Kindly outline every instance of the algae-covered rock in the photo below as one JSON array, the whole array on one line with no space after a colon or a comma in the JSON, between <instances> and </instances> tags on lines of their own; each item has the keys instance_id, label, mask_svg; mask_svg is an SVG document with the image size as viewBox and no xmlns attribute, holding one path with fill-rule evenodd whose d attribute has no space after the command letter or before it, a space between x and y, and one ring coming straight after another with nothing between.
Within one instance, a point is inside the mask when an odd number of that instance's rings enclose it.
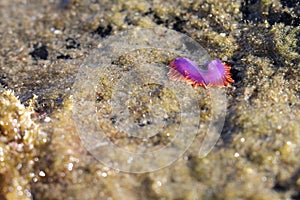
<instances>
[{"instance_id":1,"label":"algae-covered rock","mask_svg":"<svg viewBox=\"0 0 300 200\"><path fill-rule=\"evenodd\" d=\"M173 199L300 199L300 90L300 5L298 1L284 0L190 0L158 0L154 1L138 0L97 1L83 0L33 1L16 0L4 1L0 2L0 85L7 89L1 89L0 100L0 199ZM197 153L201 144L201 140L196 140L183 156L170 166L151 173L139 174L128 174L109 168L94 158L82 145L72 118L73 103L70 94L77 73L83 60L108 37L132 28L160 26L172 29L188 35L203 46L209 53L212 58L219 58L229 62L232 66L231 70L235 83L226 90L228 101L227 116L220 140L207 157L199 158ZM99 74L99 98L94 100L100 105L112 96L111 86L115 85L111 80L114 74ZM200 99L203 106L200 119L209 120L209 110L204 99ZM172 95L162 90L164 108L174 109L168 105ZM130 56L138 60L131 51L126 55L121 56L118 64L129 62ZM142 92L135 92L134 96L141 96L142 102L149 102L146 93L149 89ZM108 134L113 141L118 139L111 130ZM159 55L152 58L167 65Z\"/></svg>"},{"instance_id":2,"label":"algae-covered rock","mask_svg":"<svg viewBox=\"0 0 300 200\"><path fill-rule=\"evenodd\" d=\"M33 121L32 117L34 114L32 108L27 108L23 105L20 102L11 90L2 90L0 96L0 168L1 186L0 197L7 199L31 199L30 182L35 175L33 169L34 166L38 160L37 148L38 148L47 141L46 135L42 132L37 123Z\"/></svg>"}]
</instances>

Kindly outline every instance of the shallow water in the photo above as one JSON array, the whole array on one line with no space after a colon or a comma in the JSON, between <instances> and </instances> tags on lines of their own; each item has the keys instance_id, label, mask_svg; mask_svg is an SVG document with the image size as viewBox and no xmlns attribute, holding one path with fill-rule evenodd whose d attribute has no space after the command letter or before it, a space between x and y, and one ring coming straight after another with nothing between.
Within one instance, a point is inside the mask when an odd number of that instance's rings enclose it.
<instances>
[{"instance_id":1,"label":"shallow water","mask_svg":"<svg viewBox=\"0 0 300 200\"><path fill-rule=\"evenodd\" d=\"M13 1L1 1L0 26L0 83L8 89L14 90L15 94L1 94L1 103L0 122L7 125L0 127L0 180L0 199L125 199L215 199L299 199L299 136L300 132L299 121L299 76L299 5L284 1L188 1L118 1L113 4L109 1L93 2L81 0L47 2L15 0ZM209 154L203 158L199 157L199 149L205 137L199 133L189 149L173 164L152 173L140 174L125 173L110 168L100 162L86 150L76 131L76 125L73 119L74 102L71 91L82 62L101 47L98 41L106 41L107 37L135 27L150 27L156 25L169 28L188 35L206 49L212 58L219 58L231 62L234 84L225 90L228 99L225 125L222 130L221 138ZM143 107L152 110L144 92L155 92L155 98L161 95L162 101L153 102L162 110L147 115L161 117L168 113L167 124L175 124L172 130L180 119L176 102L180 102L181 98L174 98L175 93L154 85L135 88L132 100L128 105L134 105L135 99L141 100ZM103 119L99 108L111 99L114 82L107 81L111 78L124 82L128 80L106 71L97 84L106 90L98 89L98 99L93 99L98 107L96 120ZM151 60L157 60L157 67L167 74L166 66L169 55L162 55L162 51L147 53L142 51L133 56L126 54L115 61L115 72L119 72L117 67L126 64L125 72L138 64L127 60L137 60L144 55L155 55ZM128 151L142 150L134 148L136 143L147 145L148 141L124 140L125 135L112 131L108 134L118 146L128 145ZM211 105L205 101L199 101L200 121L207 122L211 120ZM175 136L161 132L161 137L150 139L158 144L158 148ZM200 88L195 91L202 97L207 98L207 91ZM208 130L208 123L199 124L201 130ZM140 119L145 110L141 109L134 117ZM96 63L95 68L99 69L99 56L90 63ZM127 115L115 110L114 114L123 116L125 121ZM147 34L140 36L150 40L155 37ZM25 137L25 130L35 134ZM125 51L126 45L120 43L119 47ZM110 124L106 128L110 131L114 126ZM107 103L107 110L101 111L111 113ZM15 127L24 127L17 132ZM19 96L22 104L14 97ZM104 51L108 57L111 51ZM92 122L87 115L87 123ZM167 40L177 41L176 37ZM120 127L127 130L133 127ZM117 117L116 124L121 124ZM133 160L123 159L127 162Z\"/></svg>"}]
</instances>

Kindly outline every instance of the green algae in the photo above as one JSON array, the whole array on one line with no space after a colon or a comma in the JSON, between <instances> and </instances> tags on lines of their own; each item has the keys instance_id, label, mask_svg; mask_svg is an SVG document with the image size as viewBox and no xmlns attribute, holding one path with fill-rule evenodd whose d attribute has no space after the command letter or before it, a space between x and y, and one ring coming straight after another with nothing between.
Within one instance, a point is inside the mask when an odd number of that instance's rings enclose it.
<instances>
[{"instance_id":1,"label":"green algae","mask_svg":"<svg viewBox=\"0 0 300 200\"><path fill-rule=\"evenodd\" d=\"M33 126L23 125L20 130L30 130L27 138L22 131L14 138L15 133L9 125L1 131L1 143L0 159L11 159L1 164L0 177L1 198L16 199L18 186L22 186L23 195L27 192L34 194L36 199L121 199L125 196L129 199L288 199L298 199L300 194L299 155L299 76L299 25L287 21L290 19L276 21L283 12L290 14L293 22L299 18L294 10L283 6L285 1L266 1L253 5L248 5L251 16L246 16L246 21L241 20L245 14L240 1L217 1L213 0L201 1L118 1L114 4L103 1L97 3L83 0L72 1L62 10L52 3L37 2L25 5L22 1L1 1L2 10L1 15L1 48L0 53L1 83L23 97L30 92L32 97L37 88L42 91L37 97L43 101L37 103L38 110L47 111L53 121L46 125L35 122ZM204 159L197 158L197 145L193 146L184 157L168 168L152 173L141 175L123 174L107 168L93 159L81 146L71 119L72 103L65 94L66 88L71 87L66 76L74 75L83 58L90 50L98 45L97 40L101 38L135 26L148 27L154 25L165 26L186 33L206 47L212 57L226 59L233 62L235 85L227 90L229 101L228 117L223 132L223 138L212 152ZM22 120L15 112L31 113L32 110L24 108L13 95L6 92L7 97L0 99L9 102L6 107L12 115L1 112L1 122L14 118ZM29 54L37 42L43 42L48 48L49 53L48 60L35 62ZM37 137L34 126L43 126L51 137L51 141L46 149L40 150L39 139L31 140ZM18 152L7 144L12 141L27 146L29 150ZM68 49L66 41L68 37L74 38L81 47ZM73 60L57 60L59 53L72 56ZM111 91L103 91L98 96L109 98ZM39 158L39 166L33 166L31 162L35 156ZM108 81L102 81L107 77L101 77L100 84L114 84ZM50 84L55 92L47 92ZM45 172L45 177L37 176L41 171ZM56 101L60 95L64 102ZM22 163L22 171L18 167L17 163ZM202 118L208 118L207 114L202 114ZM56 87L57 83L61 83L61 87ZM271 19L272 12L276 19ZM41 102L48 103L44 107Z\"/></svg>"}]
</instances>

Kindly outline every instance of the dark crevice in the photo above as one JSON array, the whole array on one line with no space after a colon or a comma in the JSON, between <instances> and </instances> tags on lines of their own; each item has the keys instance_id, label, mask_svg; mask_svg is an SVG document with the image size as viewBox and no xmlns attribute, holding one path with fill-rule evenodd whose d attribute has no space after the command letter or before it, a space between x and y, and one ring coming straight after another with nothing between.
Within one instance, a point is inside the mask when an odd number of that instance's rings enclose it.
<instances>
[{"instance_id":1,"label":"dark crevice","mask_svg":"<svg viewBox=\"0 0 300 200\"><path fill-rule=\"evenodd\" d=\"M279 183L277 183L273 186L273 190L274 190L278 192L285 192L289 190L289 188Z\"/></svg>"},{"instance_id":2,"label":"dark crevice","mask_svg":"<svg viewBox=\"0 0 300 200\"><path fill-rule=\"evenodd\" d=\"M161 18L160 16L155 13L153 16L154 18L154 22L158 25L160 25L165 23Z\"/></svg>"},{"instance_id":3,"label":"dark crevice","mask_svg":"<svg viewBox=\"0 0 300 200\"><path fill-rule=\"evenodd\" d=\"M263 21L263 18L261 6L261 0L244 0L241 4L241 9L240 9L242 13L242 17L244 21L261 22Z\"/></svg>"},{"instance_id":4,"label":"dark crevice","mask_svg":"<svg viewBox=\"0 0 300 200\"><path fill-rule=\"evenodd\" d=\"M57 59L72 59L72 57L70 55L66 54L67 55L61 54L57 56Z\"/></svg>"},{"instance_id":5,"label":"dark crevice","mask_svg":"<svg viewBox=\"0 0 300 200\"><path fill-rule=\"evenodd\" d=\"M43 46L38 47L38 44L36 44L34 45L34 49L33 51L29 53L33 58L37 60L37 59L41 59L46 60L48 59L48 53L47 46L45 45L41 45Z\"/></svg>"},{"instance_id":6,"label":"dark crevice","mask_svg":"<svg viewBox=\"0 0 300 200\"><path fill-rule=\"evenodd\" d=\"M6 76L2 75L1 77L0 75L0 85L4 88L8 87L8 85L6 81Z\"/></svg>"},{"instance_id":7,"label":"dark crevice","mask_svg":"<svg viewBox=\"0 0 300 200\"><path fill-rule=\"evenodd\" d=\"M107 27L101 26L99 26L94 32L94 33L99 35L103 38L104 38L111 34L112 30L112 26L110 25L105 26Z\"/></svg>"},{"instance_id":8,"label":"dark crevice","mask_svg":"<svg viewBox=\"0 0 300 200\"><path fill-rule=\"evenodd\" d=\"M288 26L293 26L295 27L300 25L300 17L296 15L298 14L293 15L291 10L289 13L287 10L283 9L279 9L279 10L271 4L268 8L264 8L261 0L244 0L241 4L241 9L243 21L247 22L250 21L256 23L261 23L265 20L267 20L272 26L276 23L283 23ZM281 1L284 7L295 7L295 13L300 12L300 3L294 3L297 1ZM263 13L267 13L268 14L263 14Z\"/></svg>"},{"instance_id":9,"label":"dark crevice","mask_svg":"<svg viewBox=\"0 0 300 200\"><path fill-rule=\"evenodd\" d=\"M267 18L268 22L272 25L274 25L276 23L283 23L288 26L293 26L295 27L300 25L300 18L298 17L294 17L289 13L286 11L280 12L271 10Z\"/></svg>"},{"instance_id":10,"label":"dark crevice","mask_svg":"<svg viewBox=\"0 0 300 200\"><path fill-rule=\"evenodd\" d=\"M182 33L186 33L185 29L184 31L184 26L185 26L187 21L182 19L178 17L175 17L175 23L173 25L173 29L177 31Z\"/></svg>"},{"instance_id":11,"label":"dark crevice","mask_svg":"<svg viewBox=\"0 0 300 200\"><path fill-rule=\"evenodd\" d=\"M142 16L146 16L151 15L154 13L152 9L150 7L149 10L146 12L142 14Z\"/></svg>"},{"instance_id":12,"label":"dark crevice","mask_svg":"<svg viewBox=\"0 0 300 200\"><path fill-rule=\"evenodd\" d=\"M72 38L68 37L70 38L68 38L65 40L67 44L66 45L66 49L75 49L80 48L80 44L76 42L76 40Z\"/></svg>"}]
</instances>

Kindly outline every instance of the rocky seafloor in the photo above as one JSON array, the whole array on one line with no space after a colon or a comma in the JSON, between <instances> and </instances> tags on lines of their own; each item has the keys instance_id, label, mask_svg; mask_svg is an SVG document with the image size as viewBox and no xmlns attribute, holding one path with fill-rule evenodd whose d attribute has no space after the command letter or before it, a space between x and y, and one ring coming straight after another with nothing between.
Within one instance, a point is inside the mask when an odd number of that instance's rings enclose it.
<instances>
[{"instance_id":1,"label":"rocky seafloor","mask_svg":"<svg viewBox=\"0 0 300 200\"><path fill-rule=\"evenodd\" d=\"M0 0L0 7L0 157L0 199L14 200L19 199L267 199L300 199L300 11L300 3L295 0L247 0L225 1L213 0L169 1L157 0L153 1L63 0L40 1L34 0ZM197 157L196 144L187 150L183 156L170 166L150 173L133 174L111 169L97 160L83 146L79 137L72 117L73 103L71 90L81 64L99 44L108 37L135 27L147 28L156 26L165 27L190 36L207 50L211 57L228 61L232 66L231 72L235 82L226 91L228 101L225 124L218 142L211 152L204 158ZM171 95L162 89L160 96L166 106ZM110 89L102 93L101 100L109 97ZM109 84L104 77L99 84ZM110 134L111 139L118 139L116 135ZM208 118L204 112L202 119ZM171 110L177 108L167 107Z\"/></svg>"}]
</instances>

